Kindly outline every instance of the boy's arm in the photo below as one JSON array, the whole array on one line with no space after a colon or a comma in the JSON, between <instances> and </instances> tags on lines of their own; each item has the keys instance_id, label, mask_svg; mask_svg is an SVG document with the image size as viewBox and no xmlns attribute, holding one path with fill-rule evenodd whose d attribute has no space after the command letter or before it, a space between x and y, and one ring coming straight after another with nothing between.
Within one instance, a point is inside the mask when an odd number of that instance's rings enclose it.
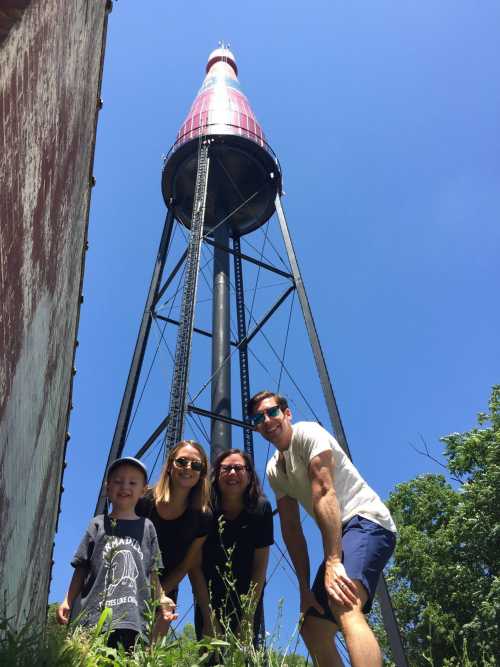
<instances>
[{"instance_id":1,"label":"boy's arm","mask_svg":"<svg viewBox=\"0 0 500 667\"><path fill-rule=\"evenodd\" d=\"M88 570L84 565L75 567L68 591L63 601L59 606L56 613L56 619L61 625L65 625L69 623L69 618L72 606L77 596L81 593Z\"/></svg>"}]
</instances>

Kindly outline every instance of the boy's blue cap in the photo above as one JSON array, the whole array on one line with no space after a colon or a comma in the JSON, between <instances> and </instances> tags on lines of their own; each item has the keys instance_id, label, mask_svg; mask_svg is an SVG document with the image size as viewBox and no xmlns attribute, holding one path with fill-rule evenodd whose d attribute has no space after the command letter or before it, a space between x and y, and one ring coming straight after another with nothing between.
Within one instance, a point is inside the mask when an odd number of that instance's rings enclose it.
<instances>
[{"instance_id":1,"label":"boy's blue cap","mask_svg":"<svg viewBox=\"0 0 500 667\"><path fill-rule=\"evenodd\" d=\"M108 480L111 473L118 467L125 464L133 466L141 470L145 476L145 480L147 483L148 475L147 469L145 466L140 460L134 457L125 457L114 460L110 465L107 472L106 480Z\"/></svg>"}]
</instances>

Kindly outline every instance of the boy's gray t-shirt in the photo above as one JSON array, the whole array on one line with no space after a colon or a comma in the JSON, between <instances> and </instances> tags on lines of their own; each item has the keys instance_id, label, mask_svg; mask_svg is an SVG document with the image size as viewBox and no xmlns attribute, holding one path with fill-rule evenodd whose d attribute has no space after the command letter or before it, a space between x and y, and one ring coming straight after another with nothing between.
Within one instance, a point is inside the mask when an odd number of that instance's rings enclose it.
<instances>
[{"instance_id":1,"label":"boy's gray t-shirt","mask_svg":"<svg viewBox=\"0 0 500 667\"><path fill-rule=\"evenodd\" d=\"M112 519L107 515L99 515L92 519L71 563L75 567L86 567L87 573L81 595L81 611L78 618L79 624L87 626L95 626L104 608L109 607L112 611L112 629L128 629L143 633L146 624L145 613L146 601L151 600L150 574L161 566L161 560L155 528L149 519L141 518L130 520Z\"/></svg>"}]
</instances>

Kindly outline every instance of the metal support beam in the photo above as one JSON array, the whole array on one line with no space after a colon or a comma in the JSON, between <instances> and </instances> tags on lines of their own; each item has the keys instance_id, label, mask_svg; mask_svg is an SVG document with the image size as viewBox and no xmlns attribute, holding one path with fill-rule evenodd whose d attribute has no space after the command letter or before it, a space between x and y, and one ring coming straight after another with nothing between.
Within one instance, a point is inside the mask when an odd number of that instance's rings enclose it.
<instances>
[{"instance_id":1,"label":"metal support beam","mask_svg":"<svg viewBox=\"0 0 500 667\"><path fill-rule=\"evenodd\" d=\"M138 383L151 326L153 306L157 299L158 289L165 263L174 224L174 215L173 208L170 208L167 213L157 255L144 310L124 393L107 462L95 511L95 515L103 513L106 503L105 485L106 479L106 472L111 462L120 456L123 451L132 408L136 393Z\"/></svg>"},{"instance_id":2,"label":"metal support beam","mask_svg":"<svg viewBox=\"0 0 500 667\"><path fill-rule=\"evenodd\" d=\"M203 238L204 241L206 241L210 234L213 236L216 229L229 221L231 217L241 210L245 205L251 201L260 193L260 189L256 191L240 204L236 207L228 214L207 231Z\"/></svg>"},{"instance_id":3,"label":"metal support beam","mask_svg":"<svg viewBox=\"0 0 500 667\"><path fill-rule=\"evenodd\" d=\"M347 454L351 458L344 430L327 368L312 313L303 282L281 203L281 199L278 193L275 200L276 210L287 253L295 283L316 366L331 421L338 441L341 446Z\"/></svg>"},{"instance_id":4,"label":"metal support beam","mask_svg":"<svg viewBox=\"0 0 500 667\"><path fill-rule=\"evenodd\" d=\"M229 417L231 413L231 377L230 344L229 265L229 255L224 248L229 245L229 221L216 227L214 233L216 244L214 248L213 291L212 326L212 368L211 391L211 409L214 414ZM210 446L212 463L221 452L231 449L231 426L225 422L218 420L212 420L211 427L211 441Z\"/></svg>"},{"instance_id":5,"label":"metal support beam","mask_svg":"<svg viewBox=\"0 0 500 667\"><path fill-rule=\"evenodd\" d=\"M280 195L278 194L275 200L275 206L288 257L294 278L297 291L302 310L305 323L328 411L337 439L347 455L351 458L345 433L336 401L313 317L303 282L281 203ZM379 600L381 605L384 624L390 641L392 656L397 667L408 667L397 622L384 579L382 577L379 583Z\"/></svg>"},{"instance_id":6,"label":"metal support beam","mask_svg":"<svg viewBox=\"0 0 500 667\"><path fill-rule=\"evenodd\" d=\"M135 455L135 458L141 458L148 451L151 446L159 436L165 429L168 424L169 416L168 416L162 420L162 421L140 449L138 451Z\"/></svg>"},{"instance_id":7,"label":"metal support beam","mask_svg":"<svg viewBox=\"0 0 500 667\"><path fill-rule=\"evenodd\" d=\"M163 316L158 314L155 314L156 319L159 319L166 322L179 326L180 322L172 318ZM212 333L206 330L195 327L193 327L193 332L200 334L206 337L212 338ZM230 340L230 345L234 347L238 347L238 342Z\"/></svg>"},{"instance_id":8,"label":"metal support beam","mask_svg":"<svg viewBox=\"0 0 500 667\"><path fill-rule=\"evenodd\" d=\"M247 342L245 342L247 332L246 327L243 274L239 237L233 237L235 288L237 321L239 346L240 379L241 393L242 415L244 420L250 422L247 413L247 407L250 396L249 365L248 357ZM243 432L244 449L250 456L254 461L253 436L253 432L251 426L246 426Z\"/></svg>"},{"instance_id":9,"label":"metal support beam","mask_svg":"<svg viewBox=\"0 0 500 667\"><path fill-rule=\"evenodd\" d=\"M220 414L215 413L211 411L189 404L187 407L187 411L205 417L228 424L239 427L244 428L248 427L247 423L229 416L225 416Z\"/></svg>"},{"instance_id":10,"label":"metal support beam","mask_svg":"<svg viewBox=\"0 0 500 667\"><path fill-rule=\"evenodd\" d=\"M223 245L210 238L205 238L204 241L208 244L221 249L228 253L241 258L260 267L284 277L292 280L293 276L288 272L282 270L272 265L245 254Z\"/></svg>"},{"instance_id":11,"label":"metal support beam","mask_svg":"<svg viewBox=\"0 0 500 667\"><path fill-rule=\"evenodd\" d=\"M391 649L392 657L397 667L408 667L408 663L402 642L400 631L397 622L384 575L382 574L377 587L377 596L381 607L381 611L385 629L387 633Z\"/></svg>"},{"instance_id":12,"label":"metal support beam","mask_svg":"<svg viewBox=\"0 0 500 667\"><path fill-rule=\"evenodd\" d=\"M183 253L175 266L172 270L170 274L164 284L158 292L153 304L155 307L157 303L161 298L169 286L187 257L188 249L186 249Z\"/></svg>"},{"instance_id":13,"label":"metal support beam","mask_svg":"<svg viewBox=\"0 0 500 667\"><path fill-rule=\"evenodd\" d=\"M295 287L291 286L285 291L272 307L256 325L252 331L244 338L241 344L247 345L263 327L274 313L292 292L294 291Z\"/></svg>"}]
</instances>

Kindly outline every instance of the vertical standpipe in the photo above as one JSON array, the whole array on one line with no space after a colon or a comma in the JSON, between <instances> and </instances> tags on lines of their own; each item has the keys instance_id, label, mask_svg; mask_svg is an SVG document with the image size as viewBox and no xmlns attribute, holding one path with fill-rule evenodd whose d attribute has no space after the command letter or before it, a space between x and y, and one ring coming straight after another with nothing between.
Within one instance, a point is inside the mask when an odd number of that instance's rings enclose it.
<instances>
[{"instance_id":1,"label":"vertical standpipe","mask_svg":"<svg viewBox=\"0 0 500 667\"><path fill-rule=\"evenodd\" d=\"M231 377L230 354L230 316L229 293L229 254L223 248L229 247L229 221L225 221L214 229L213 235L215 243L214 250L212 332L212 370L211 393L211 412L227 417L231 417ZM231 449L231 425L218 420L212 419L211 428L211 458L213 462L220 452ZM225 215L219 218L224 219Z\"/></svg>"}]
</instances>

